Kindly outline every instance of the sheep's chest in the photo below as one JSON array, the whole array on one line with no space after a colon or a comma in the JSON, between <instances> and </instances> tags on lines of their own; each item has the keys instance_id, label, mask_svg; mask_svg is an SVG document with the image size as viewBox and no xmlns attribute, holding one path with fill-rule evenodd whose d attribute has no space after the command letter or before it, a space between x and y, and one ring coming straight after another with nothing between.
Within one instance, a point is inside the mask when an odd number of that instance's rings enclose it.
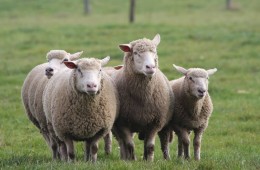
<instances>
[{"instance_id":1,"label":"sheep's chest","mask_svg":"<svg viewBox=\"0 0 260 170\"><path fill-rule=\"evenodd\" d=\"M63 114L62 114L61 118L57 119L56 118L57 127L56 125L56 130L60 131L64 136L68 136L73 139L76 140L84 140L88 138L92 137L100 131L103 130L107 131L107 129L110 129L112 125L111 124L113 118L112 118L111 114L108 113L104 111L105 110L99 107L103 105L100 104L100 102L98 107L97 104L93 104L77 101L77 103L73 103L68 107L64 106ZM108 119L104 119L105 116Z\"/></svg>"},{"instance_id":2,"label":"sheep's chest","mask_svg":"<svg viewBox=\"0 0 260 170\"><path fill-rule=\"evenodd\" d=\"M123 102L121 102L120 118L124 124L126 124L135 131L139 131L137 130L140 129L146 128L152 125L155 126L159 126L164 123L167 116L169 105L167 105L167 103L157 101L152 98L149 100L144 101L146 100L136 99L137 98Z\"/></svg>"}]
</instances>

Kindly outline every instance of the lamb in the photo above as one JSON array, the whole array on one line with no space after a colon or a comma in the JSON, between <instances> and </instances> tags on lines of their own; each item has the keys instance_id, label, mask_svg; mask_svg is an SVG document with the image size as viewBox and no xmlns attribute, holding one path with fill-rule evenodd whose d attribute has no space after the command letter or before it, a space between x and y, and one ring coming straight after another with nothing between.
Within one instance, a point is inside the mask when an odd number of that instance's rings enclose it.
<instances>
[{"instance_id":1,"label":"lamb","mask_svg":"<svg viewBox=\"0 0 260 170\"><path fill-rule=\"evenodd\" d=\"M22 101L24 105L26 113L35 126L39 129L45 140L53 152L53 158L56 159L57 157L57 151L55 142L51 139L48 131L47 126L45 115L43 112L42 97L43 91L47 83L49 78L58 71L65 67L63 63L64 61L73 60L77 59L83 53L81 52L73 54L70 54L63 50L51 50L47 55L48 63L44 63L36 66L30 71L25 80L22 89ZM45 77L44 72L46 75Z\"/></svg>"},{"instance_id":2,"label":"lamb","mask_svg":"<svg viewBox=\"0 0 260 170\"><path fill-rule=\"evenodd\" d=\"M68 161L73 161L75 158L73 140L78 141L85 141L85 160L90 160L94 162L97 160L98 140L110 131L118 114L119 106L118 94L115 86L112 80L101 68L109 61L110 57L107 57L101 60L90 58L86 58L78 60L75 62L64 62L65 65L72 70L67 71L63 71L56 74L53 77L49 82L44 92L43 101L44 109L48 123L51 124L58 138L65 143L67 149Z\"/></svg>"},{"instance_id":3,"label":"lamb","mask_svg":"<svg viewBox=\"0 0 260 170\"><path fill-rule=\"evenodd\" d=\"M172 119L167 126L174 130L174 131L178 137L178 156L182 157L184 151L184 156L186 159L190 159L189 148L190 139L189 135L191 131L194 131L194 138L193 142L194 150L194 154L195 160L200 160L200 151L202 135L206 128L207 128L209 119L213 111L213 106L208 90L208 82L209 76L213 75L217 70L216 68L207 70L200 68L194 68L186 69L179 66L173 65L177 71L183 74L184 76L176 80L171 81L170 83L175 96L175 100ZM168 147L167 143L162 147L163 153L168 153ZM161 140L165 140L161 136ZM165 157L169 158L169 154ZM168 133L172 133L169 130Z\"/></svg>"},{"instance_id":4,"label":"lamb","mask_svg":"<svg viewBox=\"0 0 260 170\"><path fill-rule=\"evenodd\" d=\"M134 144L132 136L134 132L139 132L139 138L144 140L144 155L143 159L146 160L153 161L154 155L154 151L155 137L156 135L168 121L171 117L172 113L172 105L174 98L169 82L165 75L158 69L158 62L157 47L160 42L160 35L158 34L151 40L145 38L130 42L129 44L123 44L119 45L120 49L125 52L123 64L123 67L115 72L112 77L116 84L118 90L120 102L120 107L119 116L114 125L113 132L120 146L120 158L126 160L134 160L136 159L134 151Z\"/></svg>"}]
</instances>

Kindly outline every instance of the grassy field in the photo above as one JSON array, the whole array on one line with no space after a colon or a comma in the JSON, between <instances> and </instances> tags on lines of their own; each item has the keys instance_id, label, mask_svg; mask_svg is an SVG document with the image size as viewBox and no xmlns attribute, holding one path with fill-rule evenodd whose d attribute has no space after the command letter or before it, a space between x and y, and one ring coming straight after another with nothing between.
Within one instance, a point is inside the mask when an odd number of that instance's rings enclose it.
<instances>
[{"instance_id":1,"label":"grassy field","mask_svg":"<svg viewBox=\"0 0 260 170\"><path fill-rule=\"evenodd\" d=\"M259 0L233 0L238 10L230 11L225 10L225 1L189 0L184 1L160 0L145 0L137 1L136 18L136 23L128 25L128 1L116 0L102 1L92 0L93 13L89 16L83 15L83 5L82 0L71 1L67 0L46 1L34 0L19 1L11 0L0 0L0 143L0 169L139 169L260 169L260 123L260 89L260 23ZM160 68L170 80L181 76L172 67L173 63L186 67L218 68L218 72L210 79L210 91L214 104L214 111L202 141L201 161L197 162L192 159L187 161L176 158L177 139L171 144L171 161L164 161L160 150L158 138L156 142L155 155L155 161L151 163L142 161L143 143L136 138L136 153L138 158L137 162L126 162L119 160L119 151L115 139L113 143L113 151L111 155L105 156L103 148L103 141L100 142L97 164L83 162L83 148L82 143L77 143L77 161L73 164L51 161L51 154L38 130L32 124L25 115L20 96L21 86L28 72L36 65L46 61L45 57L47 52L52 49L63 49L71 53L84 50L84 56L101 58L110 55L111 59L110 65L121 64L123 55L117 46L142 37L153 38L156 33L161 33L161 43L158 48Z\"/></svg>"}]
</instances>

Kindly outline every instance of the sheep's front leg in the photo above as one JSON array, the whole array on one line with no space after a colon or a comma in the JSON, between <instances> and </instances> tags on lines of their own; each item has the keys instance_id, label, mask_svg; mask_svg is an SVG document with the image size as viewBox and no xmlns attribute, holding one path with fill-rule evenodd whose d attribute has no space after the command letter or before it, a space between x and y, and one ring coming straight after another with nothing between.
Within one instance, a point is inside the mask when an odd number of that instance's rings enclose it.
<instances>
[{"instance_id":1,"label":"sheep's front leg","mask_svg":"<svg viewBox=\"0 0 260 170\"><path fill-rule=\"evenodd\" d=\"M66 161L71 162L75 160L74 145L72 140L68 139L67 139L63 142L65 142L67 150L68 160Z\"/></svg>"},{"instance_id":2,"label":"sheep's front leg","mask_svg":"<svg viewBox=\"0 0 260 170\"><path fill-rule=\"evenodd\" d=\"M61 159L61 160L66 161L67 161L68 158L66 144L64 142L60 141L59 144L59 151Z\"/></svg>"},{"instance_id":3,"label":"sheep's front leg","mask_svg":"<svg viewBox=\"0 0 260 170\"><path fill-rule=\"evenodd\" d=\"M169 144L171 140L171 133L172 133L170 129L167 129L165 128L161 130L158 134L158 135L160 139L161 147L161 151L162 149L164 159L168 160L170 159L169 148Z\"/></svg>"},{"instance_id":4,"label":"sheep's front leg","mask_svg":"<svg viewBox=\"0 0 260 170\"><path fill-rule=\"evenodd\" d=\"M110 154L112 149L112 132L110 131L104 138L105 148L104 149L106 154Z\"/></svg>"},{"instance_id":5,"label":"sheep's front leg","mask_svg":"<svg viewBox=\"0 0 260 170\"><path fill-rule=\"evenodd\" d=\"M85 161L89 161L90 159L90 154L91 156L90 151L90 145L86 140L85 143Z\"/></svg>"},{"instance_id":6,"label":"sheep's front leg","mask_svg":"<svg viewBox=\"0 0 260 170\"><path fill-rule=\"evenodd\" d=\"M126 160L126 150L124 142L122 139L122 135L120 135L120 131L116 126L115 124L114 127L113 126L112 131L119 145L120 149L120 159L125 160Z\"/></svg>"},{"instance_id":7,"label":"sheep's front leg","mask_svg":"<svg viewBox=\"0 0 260 170\"><path fill-rule=\"evenodd\" d=\"M97 160L98 145L98 142L97 141L93 141L92 143L91 141L90 148L90 159L92 162L96 162Z\"/></svg>"},{"instance_id":8,"label":"sheep's front leg","mask_svg":"<svg viewBox=\"0 0 260 170\"><path fill-rule=\"evenodd\" d=\"M153 130L149 132L148 132L145 137L144 142L144 160L151 161L153 161L154 157L154 152L155 138L157 131Z\"/></svg>"},{"instance_id":9,"label":"sheep's front leg","mask_svg":"<svg viewBox=\"0 0 260 170\"><path fill-rule=\"evenodd\" d=\"M189 150L190 144L190 140L189 131L185 129L182 129L181 131L180 138L181 136L181 140L184 150L184 158L186 159L190 159L190 148Z\"/></svg>"},{"instance_id":10,"label":"sheep's front leg","mask_svg":"<svg viewBox=\"0 0 260 170\"><path fill-rule=\"evenodd\" d=\"M125 127L121 127L120 131L119 133L121 137L120 137L122 140L122 145L125 145L121 148L125 150L121 152L124 154L125 154L125 159L128 160L136 160L134 148L135 148L133 140L131 131L129 131L131 130Z\"/></svg>"},{"instance_id":11,"label":"sheep's front leg","mask_svg":"<svg viewBox=\"0 0 260 170\"><path fill-rule=\"evenodd\" d=\"M183 157L184 149L183 150L183 145L182 141L181 136L180 134L176 135L178 136L178 156L179 158Z\"/></svg>"},{"instance_id":12,"label":"sheep's front leg","mask_svg":"<svg viewBox=\"0 0 260 170\"><path fill-rule=\"evenodd\" d=\"M200 154L201 140L203 132L204 131L200 129L196 129L195 131L194 129L194 134L195 134L193 142L194 150L194 154L195 160L200 160Z\"/></svg>"}]
</instances>

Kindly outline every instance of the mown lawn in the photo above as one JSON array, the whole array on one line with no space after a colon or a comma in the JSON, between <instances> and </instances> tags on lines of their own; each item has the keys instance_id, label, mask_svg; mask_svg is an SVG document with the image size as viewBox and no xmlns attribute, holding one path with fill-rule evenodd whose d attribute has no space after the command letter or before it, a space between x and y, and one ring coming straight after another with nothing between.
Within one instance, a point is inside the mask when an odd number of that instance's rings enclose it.
<instances>
[{"instance_id":1,"label":"mown lawn","mask_svg":"<svg viewBox=\"0 0 260 170\"><path fill-rule=\"evenodd\" d=\"M136 21L133 25L128 23L128 1L117 0L103 1L92 1L93 13L89 16L83 16L83 5L81 0L72 1L66 0L46 1L34 0L21 1L9 0L0 0L0 138L0 169L7 169L144 169L260 169L260 124L260 103L260 23L259 0L244 1L240 0L234 0L235 6L239 9L232 11L225 10L225 1L190 0L182 1L163 0L159 1L151 0L137 1ZM209 126L204 135L202 145L201 161L197 162L192 159L187 161L176 158L177 139L171 145L171 161L163 161L158 139L156 142L155 159L153 163L142 161L143 143L135 137L137 162L126 162L119 160L119 152L117 142L113 140L113 151L111 155L105 156L103 148L103 141L100 142L97 164L83 162L83 147L81 143L77 143L77 161L72 164L52 161L50 152L37 129L31 123L25 115L20 96L21 86L28 72L36 65L46 61L45 57L47 52L52 49L63 49L71 53L84 50L84 56L102 58L108 55L112 57L109 65L121 64L123 55L117 46L142 37L153 38L156 33L161 34L161 43L158 48L160 68L170 80L181 76L172 67L172 63L186 67L218 68L218 72L210 79L210 91L214 104L214 111L210 121Z\"/></svg>"}]
</instances>

